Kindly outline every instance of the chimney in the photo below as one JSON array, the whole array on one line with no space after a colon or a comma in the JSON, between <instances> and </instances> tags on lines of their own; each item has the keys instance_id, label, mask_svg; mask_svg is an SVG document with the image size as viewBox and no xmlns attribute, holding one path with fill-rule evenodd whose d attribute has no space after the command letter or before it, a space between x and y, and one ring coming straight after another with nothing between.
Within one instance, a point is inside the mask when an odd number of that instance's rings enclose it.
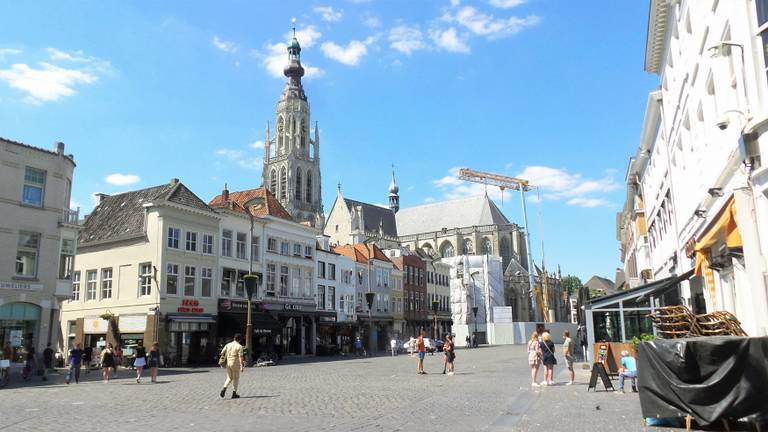
<instances>
[{"instance_id":1,"label":"chimney","mask_svg":"<svg viewBox=\"0 0 768 432\"><path fill-rule=\"evenodd\" d=\"M109 195L104 193L95 193L94 195L98 198L98 202L99 204L109 197Z\"/></svg>"},{"instance_id":2,"label":"chimney","mask_svg":"<svg viewBox=\"0 0 768 432\"><path fill-rule=\"evenodd\" d=\"M57 155L61 155L60 156L64 154L65 144L62 142L57 142L55 145L54 151Z\"/></svg>"},{"instance_id":3,"label":"chimney","mask_svg":"<svg viewBox=\"0 0 768 432\"><path fill-rule=\"evenodd\" d=\"M179 183L179 179L177 178L171 178L169 183L172 185L175 185Z\"/></svg>"},{"instance_id":4,"label":"chimney","mask_svg":"<svg viewBox=\"0 0 768 432\"><path fill-rule=\"evenodd\" d=\"M227 185L225 182L224 188L222 192L222 197L225 202L228 201L229 201L229 192L227 186Z\"/></svg>"}]
</instances>

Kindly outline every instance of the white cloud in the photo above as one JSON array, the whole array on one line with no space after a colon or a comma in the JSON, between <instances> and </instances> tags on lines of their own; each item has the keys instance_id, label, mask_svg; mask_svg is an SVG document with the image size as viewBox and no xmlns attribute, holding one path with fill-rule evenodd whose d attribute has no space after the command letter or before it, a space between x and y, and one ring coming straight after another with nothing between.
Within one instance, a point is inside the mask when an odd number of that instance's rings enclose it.
<instances>
[{"instance_id":1,"label":"white cloud","mask_svg":"<svg viewBox=\"0 0 768 432\"><path fill-rule=\"evenodd\" d=\"M436 201L434 197L426 197L425 199L424 197L424 202L427 203L431 203Z\"/></svg>"},{"instance_id":2,"label":"white cloud","mask_svg":"<svg viewBox=\"0 0 768 432\"><path fill-rule=\"evenodd\" d=\"M234 42L224 40L219 38L215 34L212 40L212 44L218 49L229 54L233 54L237 52L239 48Z\"/></svg>"},{"instance_id":3,"label":"white cloud","mask_svg":"<svg viewBox=\"0 0 768 432\"><path fill-rule=\"evenodd\" d=\"M581 207L590 208L605 206L609 204L607 200L600 198L588 198L576 197L578 198L573 198L567 201L567 204Z\"/></svg>"},{"instance_id":4,"label":"white cloud","mask_svg":"<svg viewBox=\"0 0 768 432\"><path fill-rule=\"evenodd\" d=\"M367 26L372 29L375 29L381 27L382 23L380 19L378 17L368 14L366 14L362 16L363 20L363 23Z\"/></svg>"},{"instance_id":5,"label":"white cloud","mask_svg":"<svg viewBox=\"0 0 768 432\"><path fill-rule=\"evenodd\" d=\"M343 15L343 10L336 10L331 6L319 6L314 8L315 12L321 15L322 19L329 22L333 22L340 21Z\"/></svg>"},{"instance_id":6,"label":"white cloud","mask_svg":"<svg viewBox=\"0 0 768 432\"><path fill-rule=\"evenodd\" d=\"M388 39L390 43L390 47L395 50L408 55L415 51L426 48L426 46L423 41L422 33L417 26L399 25L399 26L392 28L389 33Z\"/></svg>"},{"instance_id":7,"label":"white cloud","mask_svg":"<svg viewBox=\"0 0 768 432\"><path fill-rule=\"evenodd\" d=\"M246 151L238 149L218 149L215 154L222 157L232 162L245 169L256 170L260 168L262 164L262 160L258 157L252 157L247 154Z\"/></svg>"},{"instance_id":8,"label":"white cloud","mask_svg":"<svg viewBox=\"0 0 768 432\"><path fill-rule=\"evenodd\" d=\"M465 37L460 36L454 26L447 29L434 29L430 30L430 37L437 46L447 51L459 53L469 53L470 51L469 47L466 43Z\"/></svg>"},{"instance_id":9,"label":"white cloud","mask_svg":"<svg viewBox=\"0 0 768 432\"><path fill-rule=\"evenodd\" d=\"M249 147L255 149L263 149L264 147L264 141L260 140L258 140L254 142L250 144L249 143Z\"/></svg>"},{"instance_id":10,"label":"white cloud","mask_svg":"<svg viewBox=\"0 0 768 432\"><path fill-rule=\"evenodd\" d=\"M38 70L26 64L13 64L10 69L0 69L0 81L4 81L10 86L24 92L28 95L24 100L28 104L38 105L47 102L56 101L63 97L70 96L75 93L75 86L82 84L91 84L98 80L97 76L85 70L69 69L59 67L42 61Z\"/></svg>"},{"instance_id":11,"label":"white cloud","mask_svg":"<svg viewBox=\"0 0 768 432\"><path fill-rule=\"evenodd\" d=\"M463 6L454 15L446 14L443 19L450 22L455 22L466 28L473 33L480 36L485 36L491 39L501 38L513 35L528 27L538 24L540 20L537 16L531 15L524 18L513 16L506 18L497 18L490 14L485 14L470 6Z\"/></svg>"},{"instance_id":12,"label":"white cloud","mask_svg":"<svg viewBox=\"0 0 768 432\"><path fill-rule=\"evenodd\" d=\"M498 8L507 9L513 8L525 3L526 0L490 0L489 3L493 6Z\"/></svg>"},{"instance_id":13,"label":"white cloud","mask_svg":"<svg viewBox=\"0 0 768 432\"><path fill-rule=\"evenodd\" d=\"M252 51L252 55L262 60L262 64L271 76L276 77L283 77L283 70L288 61L287 44L283 42L273 43L269 43L264 46L264 52ZM322 34L313 26L310 26L296 31L296 37L303 49L311 47L321 38ZM305 72L305 77L310 78L322 76L324 72L321 68L312 66L310 63L302 62ZM293 36L290 32L285 37L290 40Z\"/></svg>"},{"instance_id":14,"label":"white cloud","mask_svg":"<svg viewBox=\"0 0 768 432\"><path fill-rule=\"evenodd\" d=\"M27 103L37 105L57 100L75 94L75 87L79 85L91 84L98 81L100 75L107 75L112 73L112 68L110 62L86 55L81 50L69 53L52 48L46 48L51 61L75 63L78 65L63 67L47 62L40 62L37 67L22 63L13 64L9 69L0 69L0 81L4 81L11 87L28 94L23 100ZM20 50L5 49L4 53L17 54L22 52Z\"/></svg>"},{"instance_id":15,"label":"white cloud","mask_svg":"<svg viewBox=\"0 0 768 432\"><path fill-rule=\"evenodd\" d=\"M368 53L367 46L375 40L371 37L364 41L353 40L345 47L329 41L322 44L321 48L326 57L350 66L358 66L360 59Z\"/></svg>"},{"instance_id":16,"label":"white cloud","mask_svg":"<svg viewBox=\"0 0 768 432\"><path fill-rule=\"evenodd\" d=\"M580 174L571 173L566 170L543 166L528 166L514 177L528 180L532 186L538 187L539 191L530 193L527 198L531 202L536 202L540 200L563 201L569 205L591 208L608 205L611 203L603 196L607 193L618 189L622 186L615 182L612 177L605 177L601 179L586 179ZM501 193L497 187L487 187L483 184L466 182L458 178L458 168L451 168L448 175L433 181L434 185L441 190L445 198L450 199L476 195L486 193L494 199L501 199Z\"/></svg>"},{"instance_id":17,"label":"white cloud","mask_svg":"<svg viewBox=\"0 0 768 432\"><path fill-rule=\"evenodd\" d=\"M120 186L124 186L134 184L140 182L140 177L136 175L130 174L113 173L105 177L104 181L111 185Z\"/></svg>"},{"instance_id":18,"label":"white cloud","mask_svg":"<svg viewBox=\"0 0 768 432\"><path fill-rule=\"evenodd\" d=\"M18 49L8 48L0 48L0 60L4 60L6 55L7 56L20 54L23 52L22 51Z\"/></svg>"}]
</instances>

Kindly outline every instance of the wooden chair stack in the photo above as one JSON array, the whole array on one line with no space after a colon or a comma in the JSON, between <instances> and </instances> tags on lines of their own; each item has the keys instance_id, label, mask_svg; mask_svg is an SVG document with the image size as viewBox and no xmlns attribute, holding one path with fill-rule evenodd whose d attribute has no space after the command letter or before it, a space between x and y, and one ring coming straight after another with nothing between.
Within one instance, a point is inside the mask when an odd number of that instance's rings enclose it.
<instances>
[{"instance_id":1,"label":"wooden chair stack","mask_svg":"<svg viewBox=\"0 0 768 432\"><path fill-rule=\"evenodd\" d=\"M747 336L736 317L725 311L718 311L701 315L694 315L684 304L659 308L653 313L648 315L651 319L659 337L667 339L703 336L717 336L722 335Z\"/></svg>"}]
</instances>

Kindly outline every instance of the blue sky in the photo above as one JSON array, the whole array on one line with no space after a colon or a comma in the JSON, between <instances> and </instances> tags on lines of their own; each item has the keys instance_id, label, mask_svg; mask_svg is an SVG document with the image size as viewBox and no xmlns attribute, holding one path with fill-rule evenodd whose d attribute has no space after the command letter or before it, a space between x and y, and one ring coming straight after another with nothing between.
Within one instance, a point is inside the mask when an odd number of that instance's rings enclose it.
<instances>
[{"instance_id":1,"label":"blue sky","mask_svg":"<svg viewBox=\"0 0 768 432\"><path fill-rule=\"evenodd\" d=\"M2 2L0 15L0 136L44 148L62 140L78 162L72 201L89 212L94 192L115 193L159 184L177 176L206 201L218 194L226 181L232 190L256 187L261 183L262 150L266 121L274 122L274 108L283 86L282 68L291 19L295 16L313 119L320 124L323 203L329 212L338 182L348 198L386 204L390 164L395 164L403 207L483 192L484 187L457 181L454 169L465 167L523 177L541 186L541 203L528 203L535 260L540 263L542 235L545 243L547 265L586 279L594 273L613 278L619 260L614 217L624 201L624 174L628 158L637 147L647 93L658 86L658 78L643 71L648 6L646 2L578 2L549 0L407 1L303 1L39 2ZM505 194L502 210L514 221L522 223L519 197Z\"/></svg>"}]
</instances>

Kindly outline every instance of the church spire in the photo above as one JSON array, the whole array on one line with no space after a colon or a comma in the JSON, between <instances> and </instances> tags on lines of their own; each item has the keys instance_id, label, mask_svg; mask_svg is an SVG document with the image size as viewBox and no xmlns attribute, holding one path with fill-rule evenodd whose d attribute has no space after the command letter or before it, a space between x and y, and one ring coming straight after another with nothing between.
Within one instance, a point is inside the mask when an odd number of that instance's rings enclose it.
<instances>
[{"instance_id":1,"label":"church spire","mask_svg":"<svg viewBox=\"0 0 768 432\"><path fill-rule=\"evenodd\" d=\"M304 75L305 71L300 62L300 56L301 48L298 40L296 37L296 32L295 25L296 19L292 18L292 25L293 37L287 49L289 56L289 62L284 68L284 74L288 79L282 97L284 99L296 97L306 101L306 97L301 83L301 79Z\"/></svg>"},{"instance_id":2,"label":"church spire","mask_svg":"<svg viewBox=\"0 0 768 432\"><path fill-rule=\"evenodd\" d=\"M399 209L399 197L398 193L400 188L397 186L395 178L394 165L392 165L392 175L391 182L389 188L389 206L393 213L397 213Z\"/></svg>"}]
</instances>

